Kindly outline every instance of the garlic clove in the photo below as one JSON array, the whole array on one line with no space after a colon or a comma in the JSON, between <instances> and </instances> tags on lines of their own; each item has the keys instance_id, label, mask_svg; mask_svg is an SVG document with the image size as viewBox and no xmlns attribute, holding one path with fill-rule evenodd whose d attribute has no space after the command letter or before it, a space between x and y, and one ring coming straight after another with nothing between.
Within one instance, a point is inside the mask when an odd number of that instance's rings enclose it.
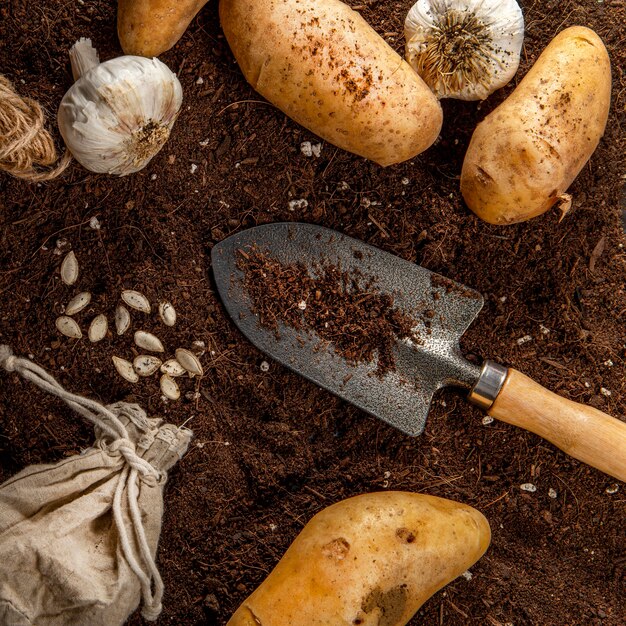
<instances>
[{"instance_id":1,"label":"garlic clove","mask_svg":"<svg viewBox=\"0 0 626 626\"><path fill-rule=\"evenodd\" d=\"M151 59L127 55L99 63L97 54L89 39L81 39L72 48L70 55L76 81L63 97L58 113L58 126L65 142L75 158L87 169L94 172L125 175L142 170L159 151L167 140L182 104L182 88L177 78L165 64L155 58Z\"/></svg>"},{"instance_id":2,"label":"garlic clove","mask_svg":"<svg viewBox=\"0 0 626 626\"><path fill-rule=\"evenodd\" d=\"M524 22L521 9L515 0L419 0L408 13L405 22L406 59L439 98L455 98L465 100L481 100L508 83L518 69L524 32Z\"/></svg>"}]
</instances>

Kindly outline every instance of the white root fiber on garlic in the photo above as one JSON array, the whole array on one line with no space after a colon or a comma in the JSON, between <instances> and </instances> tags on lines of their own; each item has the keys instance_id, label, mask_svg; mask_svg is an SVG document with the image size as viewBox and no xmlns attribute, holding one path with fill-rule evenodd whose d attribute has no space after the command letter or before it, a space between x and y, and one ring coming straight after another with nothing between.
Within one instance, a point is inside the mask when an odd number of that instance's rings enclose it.
<instances>
[{"instance_id":1,"label":"white root fiber on garlic","mask_svg":"<svg viewBox=\"0 0 626 626\"><path fill-rule=\"evenodd\" d=\"M509 82L518 68L524 32L524 19L516 0L419 0L408 13L405 23L406 59L439 98L453 98L465 100L481 100Z\"/></svg>"}]
</instances>

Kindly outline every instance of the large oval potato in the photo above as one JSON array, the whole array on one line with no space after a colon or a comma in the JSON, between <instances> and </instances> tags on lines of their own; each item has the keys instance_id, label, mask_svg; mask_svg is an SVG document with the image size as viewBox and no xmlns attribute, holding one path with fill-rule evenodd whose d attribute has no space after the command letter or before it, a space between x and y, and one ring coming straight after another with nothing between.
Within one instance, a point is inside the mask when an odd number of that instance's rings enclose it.
<instances>
[{"instance_id":1,"label":"large oval potato","mask_svg":"<svg viewBox=\"0 0 626 626\"><path fill-rule=\"evenodd\" d=\"M226 626L404 626L429 597L463 572L482 556L490 542L490 527L482 514L469 506L436 497L403 492L380 492L353 497L326 508L310 520L263 583L241 604Z\"/></svg>"},{"instance_id":2,"label":"large oval potato","mask_svg":"<svg viewBox=\"0 0 626 626\"><path fill-rule=\"evenodd\" d=\"M367 23L357 12L338 0L220 0L220 17L225 36L245 77L258 92L300 124L335 145L385 166L410 159L430 146L438 136L442 123L442 111L438 100L419 76Z\"/></svg>"},{"instance_id":3,"label":"large oval potato","mask_svg":"<svg viewBox=\"0 0 626 626\"><path fill-rule=\"evenodd\" d=\"M148 57L155 57L170 49L181 38L189 24L208 0L119 0L117 21L118 35L124 54L136 55Z\"/></svg>"},{"instance_id":4,"label":"large oval potato","mask_svg":"<svg viewBox=\"0 0 626 626\"><path fill-rule=\"evenodd\" d=\"M601 39L590 29L583 27L569 27L553 39L511 95L479 124L473 135L464 160L461 177L461 192L469 208L488 223L508 224L526 220L543 213L558 202L567 199L565 192L593 153L605 129L610 104L611 86L610 60Z\"/></svg>"}]
</instances>

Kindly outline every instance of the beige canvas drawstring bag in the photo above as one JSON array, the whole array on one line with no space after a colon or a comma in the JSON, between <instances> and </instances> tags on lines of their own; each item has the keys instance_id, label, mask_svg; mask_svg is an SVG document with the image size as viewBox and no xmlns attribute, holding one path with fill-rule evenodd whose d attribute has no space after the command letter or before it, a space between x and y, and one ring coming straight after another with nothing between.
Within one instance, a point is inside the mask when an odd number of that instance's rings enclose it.
<instances>
[{"instance_id":1,"label":"beige canvas drawstring bag","mask_svg":"<svg viewBox=\"0 0 626 626\"><path fill-rule=\"evenodd\" d=\"M163 586L155 561L163 510L163 490L168 472L185 453L192 435L191 431L148 417L139 405L121 402L104 407L97 402L68 392L52 377L30 360L14 356L8 346L0 345L0 370L15 372L63 400L95 426L95 444L83 453L49 465L30 466L0 486L0 625L9 626L115 626L123 623L143 600L142 615L148 620L156 620L161 610Z\"/></svg>"}]
</instances>

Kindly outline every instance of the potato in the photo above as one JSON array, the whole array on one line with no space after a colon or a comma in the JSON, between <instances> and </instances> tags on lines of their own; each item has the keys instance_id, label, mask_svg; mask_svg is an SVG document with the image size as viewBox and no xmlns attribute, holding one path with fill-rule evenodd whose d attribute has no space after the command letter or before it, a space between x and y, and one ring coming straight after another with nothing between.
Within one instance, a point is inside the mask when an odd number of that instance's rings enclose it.
<instances>
[{"instance_id":1,"label":"potato","mask_svg":"<svg viewBox=\"0 0 626 626\"><path fill-rule=\"evenodd\" d=\"M220 17L225 36L245 77L257 91L297 122L336 146L365 157L385 166L410 159L430 146L438 136L442 123L442 111L437 99L418 75L366 22L361 16L339 0L220 0Z\"/></svg>"},{"instance_id":2,"label":"potato","mask_svg":"<svg viewBox=\"0 0 626 626\"><path fill-rule=\"evenodd\" d=\"M469 506L436 497L403 492L382 492L357 496L330 506L313 517L296 538L269 576L242 604L226 626L401 626L405 624L429 597L463 572L482 556L490 543L490 527L482 514Z\"/></svg>"},{"instance_id":3,"label":"potato","mask_svg":"<svg viewBox=\"0 0 626 626\"><path fill-rule=\"evenodd\" d=\"M148 57L155 57L170 49L179 40L194 17L208 0L118 0L118 17L117 21L118 35L124 53Z\"/></svg>"},{"instance_id":4,"label":"potato","mask_svg":"<svg viewBox=\"0 0 626 626\"><path fill-rule=\"evenodd\" d=\"M582 27L569 27L555 37L511 95L479 124L473 135L464 160L461 177L461 192L468 206L481 218L493 224L508 224L527 220L543 213L559 201L567 202L570 198L565 192L593 153L605 129L610 104L611 84L610 60L602 41L592 30Z\"/></svg>"}]
</instances>

